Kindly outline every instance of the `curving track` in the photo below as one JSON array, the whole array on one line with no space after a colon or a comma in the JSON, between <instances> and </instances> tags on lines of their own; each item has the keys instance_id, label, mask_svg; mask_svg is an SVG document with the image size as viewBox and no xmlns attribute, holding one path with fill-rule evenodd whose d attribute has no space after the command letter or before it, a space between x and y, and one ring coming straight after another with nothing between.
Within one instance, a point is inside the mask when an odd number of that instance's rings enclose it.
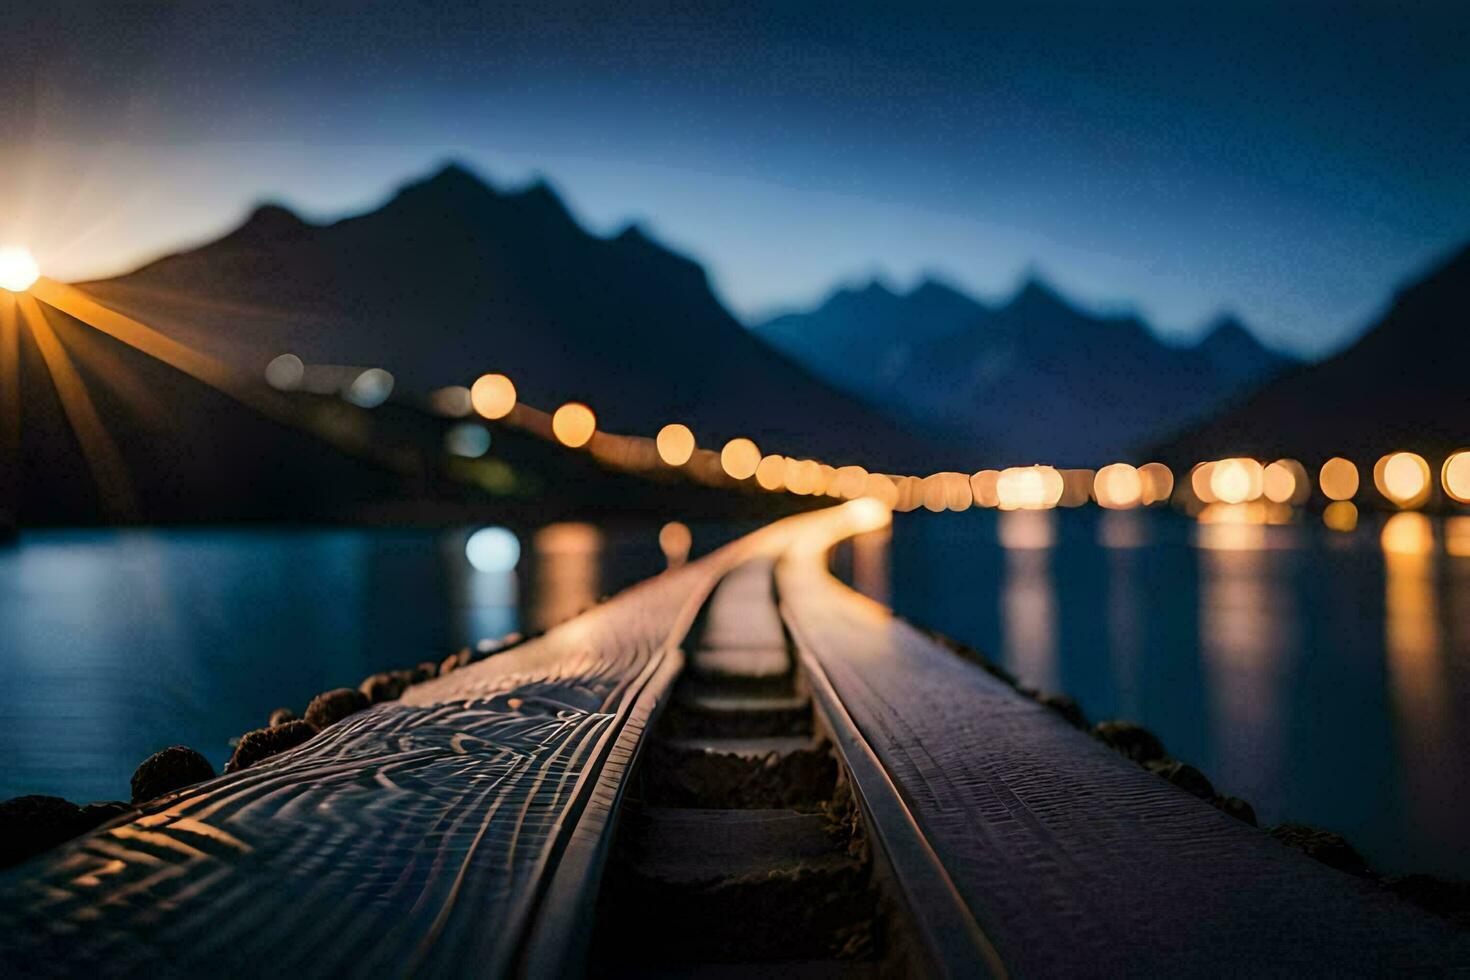
<instances>
[{"instance_id":1,"label":"curving track","mask_svg":"<svg viewBox=\"0 0 1470 980\"><path fill-rule=\"evenodd\" d=\"M885 905L908 923L925 973L997 975L1310 972L1466 967L1470 942L1429 917L1290 851L1115 756L830 578L821 556L873 516L852 505L781 521L684 568L656 577L526 645L410 690L403 700L352 716L294 751L159 801L133 822L104 829L0 875L0 959L10 975L505 975L557 976L581 971L624 803L637 794L640 759L685 667L684 641L695 625L712 664L746 632L779 630L788 642L865 824ZM699 616L722 578L741 565L764 580L769 609L745 592L738 616ZM660 943L661 922L642 922L640 942Z\"/></svg>"}]
</instances>

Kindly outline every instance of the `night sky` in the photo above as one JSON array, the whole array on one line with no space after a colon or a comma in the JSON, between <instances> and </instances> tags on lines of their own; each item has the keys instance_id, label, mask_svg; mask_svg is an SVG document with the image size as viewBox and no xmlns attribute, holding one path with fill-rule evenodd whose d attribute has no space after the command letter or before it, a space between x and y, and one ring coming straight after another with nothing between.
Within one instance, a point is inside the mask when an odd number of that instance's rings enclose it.
<instances>
[{"instance_id":1,"label":"night sky","mask_svg":"<svg viewBox=\"0 0 1470 980\"><path fill-rule=\"evenodd\" d=\"M609 233L631 219L707 264L722 298L745 319L817 300L835 284L879 273L900 287L929 269L984 296L1001 297L1033 269L1095 308L1134 307L1170 332L1188 336L1224 307L1238 312L1271 343L1317 355L1348 341L1403 282L1470 234L1470 22L1462 4L1129 4L1108 11L1073 3L950 7L757 4L693 13L694 5L620 4L606 11L549 2L470 13L456 3L246 4L76 3L29 3L0 22L0 239L30 244L51 274L72 279L120 271L149 256L218 234L261 198L278 198L317 218L376 205L395 184L454 156L507 185L545 174L592 229Z\"/></svg>"}]
</instances>

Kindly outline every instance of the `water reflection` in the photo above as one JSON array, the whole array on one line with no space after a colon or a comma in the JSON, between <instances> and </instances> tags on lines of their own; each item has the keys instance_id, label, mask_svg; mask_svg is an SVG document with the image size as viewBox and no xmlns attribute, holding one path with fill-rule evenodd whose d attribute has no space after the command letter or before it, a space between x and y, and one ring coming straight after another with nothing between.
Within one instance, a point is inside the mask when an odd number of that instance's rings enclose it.
<instances>
[{"instance_id":1,"label":"water reflection","mask_svg":"<svg viewBox=\"0 0 1470 980\"><path fill-rule=\"evenodd\" d=\"M1258 787L1279 786L1285 777L1283 759L1286 716L1282 703L1297 644L1297 610L1289 576L1290 555L1282 551L1263 550L1265 528L1258 525L1220 523L1202 526L1198 552L1201 574L1199 632L1200 650L1208 679L1209 701L1217 756L1232 760L1234 770L1246 770ZM1231 791L1249 794L1254 786L1238 786Z\"/></svg>"},{"instance_id":2,"label":"water reflection","mask_svg":"<svg viewBox=\"0 0 1470 980\"><path fill-rule=\"evenodd\" d=\"M452 624L454 635L476 639L500 637L518 628L519 575L513 564L500 570L481 570L470 558L469 542L475 535L451 532L444 535L440 543L441 563L444 569L453 601L451 605Z\"/></svg>"},{"instance_id":3,"label":"water reflection","mask_svg":"<svg viewBox=\"0 0 1470 980\"><path fill-rule=\"evenodd\" d=\"M534 545L537 559L535 599L531 612L532 629L543 630L573 617L596 603L601 595L600 558L603 547L602 532L594 525L582 523L558 523L543 528L535 534Z\"/></svg>"},{"instance_id":4,"label":"water reflection","mask_svg":"<svg viewBox=\"0 0 1470 980\"><path fill-rule=\"evenodd\" d=\"M1019 510L999 513L997 528L998 537L1006 552L1005 568L1006 574L1001 599L1003 631L1003 658L1008 669L1029 684L1044 690L1058 690L1057 650L1058 632L1055 587L1052 579L1050 550L1056 539L1055 512Z\"/></svg>"},{"instance_id":5,"label":"water reflection","mask_svg":"<svg viewBox=\"0 0 1470 980\"><path fill-rule=\"evenodd\" d=\"M1449 693L1443 668L1433 528L1426 515L1405 512L1393 515L1385 524L1381 536L1385 567L1385 634L1388 670L1401 766L1411 806L1417 811L1419 820L1433 823L1445 809L1435 804L1453 743L1449 729Z\"/></svg>"}]
</instances>

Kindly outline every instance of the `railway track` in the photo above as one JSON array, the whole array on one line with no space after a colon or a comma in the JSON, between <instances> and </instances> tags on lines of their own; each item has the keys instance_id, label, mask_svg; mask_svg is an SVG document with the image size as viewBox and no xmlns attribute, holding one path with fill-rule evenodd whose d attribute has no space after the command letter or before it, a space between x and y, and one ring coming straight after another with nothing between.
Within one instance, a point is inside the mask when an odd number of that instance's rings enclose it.
<instances>
[{"instance_id":1,"label":"railway track","mask_svg":"<svg viewBox=\"0 0 1470 980\"><path fill-rule=\"evenodd\" d=\"M740 566L722 579L691 635L686 669L674 687L671 702L651 736L634 779L634 796L625 802L596 911L598 932L588 961L595 975L638 975L669 970L741 973L779 965L783 974L860 976L879 971L911 973L900 961L913 947L897 933L911 931L876 877L864 822L825 724L819 717L777 611L770 560ZM640 923L657 922L661 940L649 944Z\"/></svg>"},{"instance_id":2,"label":"railway track","mask_svg":"<svg viewBox=\"0 0 1470 980\"><path fill-rule=\"evenodd\" d=\"M1150 774L830 578L826 549L865 526L866 515L851 505L775 523L694 563L645 582L527 644L445 676L335 724L298 748L151 803L142 812L0 874L0 962L11 976L194 976L605 975L959 976L1172 974L1235 975L1288 967L1353 973L1470 966L1470 940L1368 885L1315 863Z\"/></svg>"}]
</instances>

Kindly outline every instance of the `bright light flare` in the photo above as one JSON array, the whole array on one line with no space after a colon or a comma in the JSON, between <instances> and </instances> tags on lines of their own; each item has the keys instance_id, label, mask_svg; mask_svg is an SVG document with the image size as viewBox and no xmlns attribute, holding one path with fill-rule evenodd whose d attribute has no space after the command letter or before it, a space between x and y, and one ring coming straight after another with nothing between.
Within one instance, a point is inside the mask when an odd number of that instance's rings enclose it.
<instances>
[{"instance_id":1,"label":"bright light flare","mask_svg":"<svg viewBox=\"0 0 1470 980\"><path fill-rule=\"evenodd\" d=\"M862 497L842 505L842 510L851 529L856 533L864 533L878 530L889 525L892 519L891 508L881 501L871 497Z\"/></svg>"},{"instance_id":2,"label":"bright light flare","mask_svg":"<svg viewBox=\"0 0 1470 980\"><path fill-rule=\"evenodd\" d=\"M466 545L466 558L476 570L487 573L506 573L515 569L521 554L521 545L515 534L504 527L492 526L475 531L468 539Z\"/></svg>"},{"instance_id":3,"label":"bright light flare","mask_svg":"<svg viewBox=\"0 0 1470 980\"><path fill-rule=\"evenodd\" d=\"M1432 486L1431 472L1424 458L1412 452L1399 452L1383 456L1374 467L1374 482L1380 493L1400 508L1412 508L1421 505L1428 499Z\"/></svg>"},{"instance_id":4,"label":"bright light flare","mask_svg":"<svg viewBox=\"0 0 1470 980\"><path fill-rule=\"evenodd\" d=\"M696 440L690 428L680 423L671 423L662 427L656 437L656 446L660 457L664 463L670 466L683 466L692 456L696 447Z\"/></svg>"},{"instance_id":5,"label":"bright light flare","mask_svg":"<svg viewBox=\"0 0 1470 980\"><path fill-rule=\"evenodd\" d=\"M1223 460L1216 463L1210 474L1210 489L1217 501L1228 504L1241 503L1257 499L1263 494L1264 470L1257 460L1242 457Z\"/></svg>"},{"instance_id":6,"label":"bright light flare","mask_svg":"<svg viewBox=\"0 0 1470 980\"><path fill-rule=\"evenodd\" d=\"M571 448L580 448L588 443L596 431L596 417L593 411L584 404L576 402L568 402L558 408L552 417L552 427L555 437L563 444Z\"/></svg>"},{"instance_id":7,"label":"bright light flare","mask_svg":"<svg viewBox=\"0 0 1470 980\"><path fill-rule=\"evenodd\" d=\"M17 246L0 247L0 287L11 292L24 292L30 288L40 276L39 266L34 257L27 249Z\"/></svg>"},{"instance_id":8,"label":"bright light flare","mask_svg":"<svg viewBox=\"0 0 1470 980\"><path fill-rule=\"evenodd\" d=\"M1051 466L1010 467L1001 472L997 480L996 489L999 507L1003 510L1044 510L1056 507L1064 492L1064 481L1060 472Z\"/></svg>"},{"instance_id":9,"label":"bright light flare","mask_svg":"<svg viewBox=\"0 0 1470 980\"><path fill-rule=\"evenodd\" d=\"M517 401L517 391L514 384L507 376L500 374L486 374L476 380L470 391L470 398L474 410L485 418L493 420L503 418L515 408Z\"/></svg>"},{"instance_id":10,"label":"bright light flare","mask_svg":"<svg viewBox=\"0 0 1470 980\"><path fill-rule=\"evenodd\" d=\"M1122 510L1136 507L1143 501L1144 485L1140 471L1129 464L1120 462L1105 466L1096 473L1093 482L1093 494L1099 505L1108 509Z\"/></svg>"}]
</instances>

